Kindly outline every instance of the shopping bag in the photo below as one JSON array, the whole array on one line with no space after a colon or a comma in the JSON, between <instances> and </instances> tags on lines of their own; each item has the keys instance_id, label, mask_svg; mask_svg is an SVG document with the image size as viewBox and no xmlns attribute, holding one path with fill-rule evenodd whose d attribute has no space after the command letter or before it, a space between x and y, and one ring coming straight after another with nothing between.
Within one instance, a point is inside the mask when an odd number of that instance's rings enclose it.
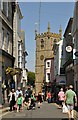
<instances>
[{"instance_id":1,"label":"shopping bag","mask_svg":"<svg viewBox=\"0 0 78 120\"><path fill-rule=\"evenodd\" d=\"M68 111L68 109L66 105L64 103L63 105L62 112L65 113L69 112Z\"/></svg>"},{"instance_id":2,"label":"shopping bag","mask_svg":"<svg viewBox=\"0 0 78 120\"><path fill-rule=\"evenodd\" d=\"M16 105L15 103L14 108L17 109L17 104Z\"/></svg>"}]
</instances>

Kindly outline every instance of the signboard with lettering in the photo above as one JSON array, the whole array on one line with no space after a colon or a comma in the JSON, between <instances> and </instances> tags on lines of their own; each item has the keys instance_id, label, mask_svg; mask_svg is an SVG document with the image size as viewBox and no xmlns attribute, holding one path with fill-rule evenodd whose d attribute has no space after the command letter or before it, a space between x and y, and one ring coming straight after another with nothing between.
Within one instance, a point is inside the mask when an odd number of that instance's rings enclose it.
<instances>
[{"instance_id":1,"label":"signboard with lettering","mask_svg":"<svg viewBox=\"0 0 78 120\"><path fill-rule=\"evenodd\" d=\"M67 83L63 80L60 80L59 83L61 85L65 85Z\"/></svg>"}]
</instances>

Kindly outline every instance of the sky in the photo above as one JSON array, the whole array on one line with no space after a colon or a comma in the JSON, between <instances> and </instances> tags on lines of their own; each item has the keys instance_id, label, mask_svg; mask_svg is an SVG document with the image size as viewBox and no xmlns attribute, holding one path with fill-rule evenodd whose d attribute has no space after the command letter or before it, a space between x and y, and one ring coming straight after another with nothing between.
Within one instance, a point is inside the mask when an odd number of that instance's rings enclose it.
<instances>
[{"instance_id":1,"label":"sky","mask_svg":"<svg viewBox=\"0 0 78 120\"><path fill-rule=\"evenodd\" d=\"M28 54L27 58L26 56L26 62L27 60L26 66L29 72L30 71L35 72L35 56L36 48L35 33L35 29L39 30L37 31L41 33L48 31L47 30L48 22L50 22L50 26L51 30L49 30L53 33L59 33L60 24L62 27L62 37L64 33L68 22L70 17L73 17L74 7L74 3L72 2L19 2L20 8L23 16L24 16L22 20L21 21L21 30L22 28L25 32L25 42L26 50Z\"/></svg>"}]
</instances>

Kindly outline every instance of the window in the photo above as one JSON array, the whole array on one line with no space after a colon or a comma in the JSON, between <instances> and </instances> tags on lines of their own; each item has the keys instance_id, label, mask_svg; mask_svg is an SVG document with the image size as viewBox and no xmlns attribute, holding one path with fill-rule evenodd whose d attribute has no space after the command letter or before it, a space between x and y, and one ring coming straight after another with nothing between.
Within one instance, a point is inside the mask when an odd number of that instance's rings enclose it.
<instances>
[{"instance_id":1,"label":"window","mask_svg":"<svg viewBox=\"0 0 78 120\"><path fill-rule=\"evenodd\" d=\"M20 67L20 62L18 62L18 67Z\"/></svg>"},{"instance_id":2,"label":"window","mask_svg":"<svg viewBox=\"0 0 78 120\"><path fill-rule=\"evenodd\" d=\"M50 62L47 62L47 67L50 67Z\"/></svg>"},{"instance_id":3,"label":"window","mask_svg":"<svg viewBox=\"0 0 78 120\"><path fill-rule=\"evenodd\" d=\"M4 29L2 27L2 49L4 46Z\"/></svg>"},{"instance_id":4,"label":"window","mask_svg":"<svg viewBox=\"0 0 78 120\"><path fill-rule=\"evenodd\" d=\"M7 33L6 41L7 45L6 44L7 48L7 52L9 48L9 33Z\"/></svg>"},{"instance_id":5,"label":"window","mask_svg":"<svg viewBox=\"0 0 78 120\"><path fill-rule=\"evenodd\" d=\"M3 0L0 1L1 5L1 10L3 10Z\"/></svg>"},{"instance_id":6,"label":"window","mask_svg":"<svg viewBox=\"0 0 78 120\"><path fill-rule=\"evenodd\" d=\"M50 73L47 73L48 80L50 81Z\"/></svg>"},{"instance_id":7,"label":"window","mask_svg":"<svg viewBox=\"0 0 78 120\"><path fill-rule=\"evenodd\" d=\"M65 69L64 68L60 68L60 74L65 74Z\"/></svg>"},{"instance_id":8,"label":"window","mask_svg":"<svg viewBox=\"0 0 78 120\"><path fill-rule=\"evenodd\" d=\"M21 59L19 55L18 58L18 62L21 62Z\"/></svg>"},{"instance_id":9,"label":"window","mask_svg":"<svg viewBox=\"0 0 78 120\"><path fill-rule=\"evenodd\" d=\"M7 1L6 6L7 7L6 10L7 8L6 14L8 18L8 3Z\"/></svg>"},{"instance_id":10,"label":"window","mask_svg":"<svg viewBox=\"0 0 78 120\"><path fill-rule=\"evenodd\" d=\"M44 48L44 41L45 40L41 39L41 49Z\"/></svg>"},{"instance_id":11,"label":"window","mask_svg":"<svg viewBox=\"0 0 78 120\"><path fill-rule=\"evenodd\" d=\"M19 41L18 44L18 50L22 51L22 45Z\"/></svg>"},{"instance_id":12,"label":"window","mask_svg":"<svg viewBox=\"0 0 78 120\"><path fill-rule=\"evenodd\" d=\"M3 12L6 16L7 14L7 2L3 2Z\"/></svg>"},{"instance_id":13,"label":"window","mask_svg":"<svg viewBox=\"0 0 78 120\"><path fill-rule=\"evenodd\" d=\"M55 45L57 41L55 40L57 39L54 39L54 43Z\"/></svg>"},{"instance_id":14,"label":"window","mask_svg":"<svg viewBox=\"0 0 78 120\"><path fill-rule=\"evenodd\" d=\"M18 50L20 50L20 44L18 42Z\"/></svg>"}]
</instances>

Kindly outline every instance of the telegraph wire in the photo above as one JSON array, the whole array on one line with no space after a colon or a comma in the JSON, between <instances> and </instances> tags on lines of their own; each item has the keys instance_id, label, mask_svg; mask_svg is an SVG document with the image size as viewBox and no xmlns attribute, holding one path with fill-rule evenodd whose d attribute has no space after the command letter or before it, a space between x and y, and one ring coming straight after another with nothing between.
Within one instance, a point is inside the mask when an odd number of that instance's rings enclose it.
<instances>
[{"instance_id":1,"label":"telegraph wire","mask_svg":"<svg viewBox=\"0 0 78 120\"><path fill-rule=\"evenodd\" d=\"M41 16L41 0L40 0L39 7L39 35L40 33L40 28Z\"/></svg>"}]
</instances>

